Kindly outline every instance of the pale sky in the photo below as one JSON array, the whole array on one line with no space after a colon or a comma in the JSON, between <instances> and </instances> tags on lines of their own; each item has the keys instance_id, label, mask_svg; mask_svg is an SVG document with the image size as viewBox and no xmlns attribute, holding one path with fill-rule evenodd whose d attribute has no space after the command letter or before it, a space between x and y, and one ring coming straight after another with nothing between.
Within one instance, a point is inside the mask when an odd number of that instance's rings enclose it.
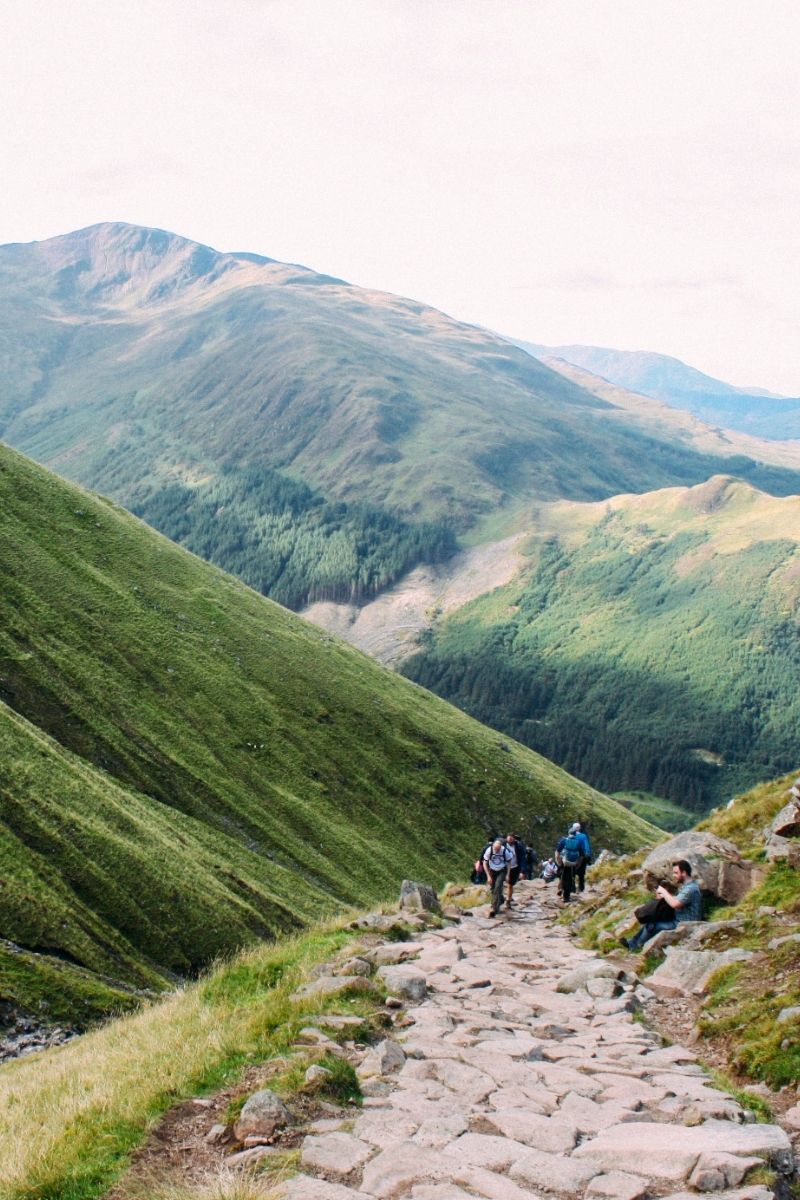
<instances>
[{"instance_id":1,"label":"pale sky","mask_svg":"<svg viewBox=\"0 0 800 1200\"><path fill-rule=\"evenodd\" d=\"M225 250L249 250L420 299L459 317L516 337L549 343L576 342L671 353L727 381L800 395L800 7L792 0L255 0L0 0L0 164L0 243L43 238L105 220L123 220L165 228Z\"/></svg>"}]
</instances>

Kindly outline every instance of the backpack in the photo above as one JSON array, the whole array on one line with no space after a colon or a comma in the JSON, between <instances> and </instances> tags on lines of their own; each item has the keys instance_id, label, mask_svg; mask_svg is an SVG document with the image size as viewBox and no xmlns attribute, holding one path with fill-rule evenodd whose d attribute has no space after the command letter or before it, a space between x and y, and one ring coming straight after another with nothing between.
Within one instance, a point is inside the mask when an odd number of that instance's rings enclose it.
<instances>
[{"instance_id":1,"label":"backpack","mask_svg":"<svg viewBox=\"0 0 800 1200\"><path fill-rule=\"evenodd\" d=\"M582 845L577 835L570 835L565 841L561 854L563 864L570 867L577 866L582 856Z\"/></svg>"}]
</instances>

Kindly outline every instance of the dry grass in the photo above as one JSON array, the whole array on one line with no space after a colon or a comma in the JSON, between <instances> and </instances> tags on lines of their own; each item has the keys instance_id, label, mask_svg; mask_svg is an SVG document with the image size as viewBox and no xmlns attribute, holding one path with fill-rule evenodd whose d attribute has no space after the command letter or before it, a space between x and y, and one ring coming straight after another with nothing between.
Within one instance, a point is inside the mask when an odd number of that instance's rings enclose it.
<instances>
[{"instance_id":1,"label":"dry grass","mask_svg":"<svg viewBox=\"0 0 800 1200\"><path fill-rule=\"evenodd\" d=\"M122 1018L57 1050L11 1063L0 1072L0 1196L7 1200L83 1200L102 1194L123 1169L131 1152L162 1113L180 1099L217 1085L249 1059L269 1059L286 1049L306 1011L320 1011L320 1000L298 1003L289 998L311 965L327 959L351 937L340 924L324 926L275 946L261 946L221 966L206 979L134 1015ZM251 1195L228 1190L208 1194L241 1198ZM224 1180L209 1187L229 1187Z\"/></svg>"}]
</instances>

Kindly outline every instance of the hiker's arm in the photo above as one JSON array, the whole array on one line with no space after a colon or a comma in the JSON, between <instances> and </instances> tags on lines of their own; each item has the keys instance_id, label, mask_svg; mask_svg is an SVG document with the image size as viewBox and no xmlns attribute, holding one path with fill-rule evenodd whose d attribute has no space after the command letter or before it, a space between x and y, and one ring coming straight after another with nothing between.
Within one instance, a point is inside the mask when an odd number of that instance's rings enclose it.
<instances>
[{"instance_id":1,"label":"hiker's arm","mask_svg":"<svg viewBox=\"0 0 800 1200\"><path fill-rule=\"evenodd\" d=\"M662 884L656 890L656 896L665 901L671 908L676 909L683 907L683 903L676 894L674 895L666 889Z\"/></svg>"}]
</instances>

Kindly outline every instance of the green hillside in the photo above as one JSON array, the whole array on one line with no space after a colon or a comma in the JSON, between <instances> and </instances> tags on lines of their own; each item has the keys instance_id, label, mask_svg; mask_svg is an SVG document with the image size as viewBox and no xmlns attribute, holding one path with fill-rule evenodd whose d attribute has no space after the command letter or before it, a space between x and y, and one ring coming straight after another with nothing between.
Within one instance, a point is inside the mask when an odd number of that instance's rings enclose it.
<instances>
[{"instance_id":1,"label":"green hillside","mask_svg":"<svg viewBox=\"0 0 800 1200\"><path fill-rule=\"evenodd\" d=\"M113 497L173 538L296 608L315 598L358 599L386 586L419 561L433 562L451 552L458 534L493 538L516 530L531 498L589 500L704 480L722 469L776 493L800 491L799 464L779 465L764 451L763 462L714 443L714 453L699 449L658 419L645 426L625 409L578 386L503 339L412 301L348 285L304 268L243 254L221 254L170 233L109 223L40 243L0 247L0 354L4 383L0 400L0 437L53 469Z\"/></svg>"},{"instance_id":2,"label":"green hillside","mask_svg":"<svg viewBox=\"0 0 800 1200\"><path fill-rule=\"evenodd\" d=\"M177 547L114 505L63 481L6 448L0 448L0 526L3 557L0 596L0 853L4 939L0 944L0 997L33 1008L45 996L53 1016L81 1016L130 1001L130 989L156 988L242 943L299 926L320 914L392 895L404 875L421 876L438 884L465 871L488 825L514 824L545 845L579 809L589 814L599 834L615 846L643 840L652 832L609 801L524 748L504 741L459 712Z\"/></svg>"},{"instance_id":3,"label":"green hillside","mask_svg":"<svg viewBox=\"0 0 800 1200\"><path fill-rule=\"evenodd\" d=\"M773 498L724 476L699 487L616 499L608 504L542 506L528 569L511 584L462 608L434 629L421 653L405 665L408 674L484 721L506 731L609 792L643 790L700 811L761 779L789 770L796 759L796 733L800 717L798 616L800 601L800 498Z\"/></svg>"}]
</instances>

